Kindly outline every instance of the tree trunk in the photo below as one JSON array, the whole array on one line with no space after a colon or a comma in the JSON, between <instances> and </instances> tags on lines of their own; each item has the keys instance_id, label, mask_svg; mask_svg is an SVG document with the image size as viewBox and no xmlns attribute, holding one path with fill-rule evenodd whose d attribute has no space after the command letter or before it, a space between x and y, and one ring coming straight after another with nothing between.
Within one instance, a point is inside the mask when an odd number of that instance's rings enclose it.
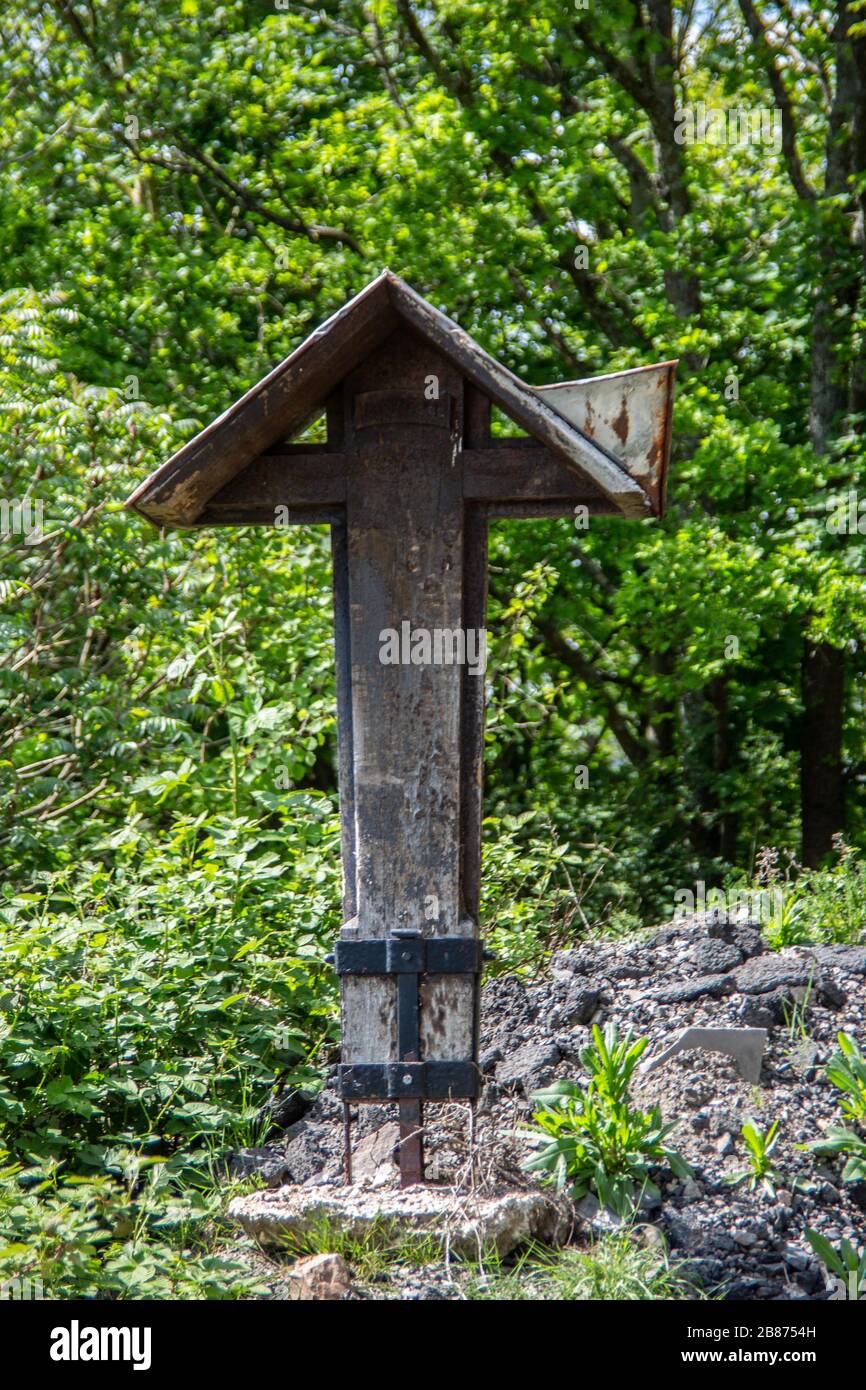
<instances>
[{"instance_id":1,"label":"tree trunk","mask_svg":"<svg viewBox=\"0 0 866 1390\"><path fill-rule=\"evenodd\" d=\"M833 835L845 828L845 800L842 761L843 700L844 690L844 651L824 643L814 643L808 640L804 644L801 673L803 712L800 767L801 779L802 857L804 865L816 867L831 850Z\"/></svg>"},{"instance_id":2,"label":"tree trunk","mask_svg":"<svg viewBox=\"0 0 866 1390\"><path fill-rule=\"evenodd\" d=\"M858 286L849 254L851 207L843 209L833 204L847 193L855 150L859 73L848 31L853 18L849 4L839 5L834 35L836 55L836 83L826 139L824 192L816 204L819 286L812 317L809 437L816 454L826 454L839 430L855 384L847 361L848 331L845 325L857 306ZM804 708L800 755L802 858L807 867L817 865L832 849L832 837L845 828L845 789L842 752L844 714L845 650L805 638L801 670L801 694Z\"/></svg>"}]
</instances>

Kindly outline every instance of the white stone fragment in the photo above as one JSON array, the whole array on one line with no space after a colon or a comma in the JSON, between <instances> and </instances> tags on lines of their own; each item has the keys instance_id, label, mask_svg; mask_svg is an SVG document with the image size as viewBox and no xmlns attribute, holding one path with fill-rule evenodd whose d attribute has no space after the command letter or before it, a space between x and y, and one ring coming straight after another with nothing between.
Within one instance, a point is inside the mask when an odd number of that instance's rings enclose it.
<instances>
[{"instance_id":1,"label":"white stone fragment","mask_svg":"<svg viewBox=\"0 0 866 1390\"><path fill-rule=\"evenodd\" d=\"M767 1030L762 1028L713 1028L689 1027L682 1031L672 1044L662 1052L645 1060L638 1069L644 1076L655 1070L676 1054L692 1049L718 1052L732 1057L736 1061L741 1077L754 1084L759 1081L762 1061L768 1037Z\"/></svg>"}]
</instances>

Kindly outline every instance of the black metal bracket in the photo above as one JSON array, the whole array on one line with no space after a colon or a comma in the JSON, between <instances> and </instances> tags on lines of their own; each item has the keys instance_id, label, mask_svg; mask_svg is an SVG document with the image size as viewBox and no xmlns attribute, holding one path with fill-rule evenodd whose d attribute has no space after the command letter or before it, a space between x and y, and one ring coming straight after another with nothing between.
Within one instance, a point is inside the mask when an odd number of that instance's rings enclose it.
<instances>
[{"instance_id":1,"label":"black metal bracket","mask_svg":"<svg viewBox=\"0 0 866 1390\"><path fill-rule=\"evenodd\" d=\"M480 1070L474 1062L435 1061L423 1062L403 1061L383 1064L341 1064L338 1071L341 1095L344 1101L379 1100L428 1100L475 1099L479 1093Z\"/></svg>"},{"instance_id":2,"label":"black metal bracket","mask_svg":"<svg viewBox=\"0 0 866 1390\"><path fill-rule=\"evenodd\" d=\"M425 1100L474 1099L479 1093L480 1070L473 1060L420 1061L419 988L421 975L455 974L479 976L484 958L490 957L477 937L425 937L417 930L401 929L384 938L338 941L332 959L338 976L394 976L397 988L397 1061L379 1064L341 1064L338 1070L340 1093L344 1102L386 1100L409 1102Z\"/></svg>"},{"instance_id":3,"label":"black metal bracket","mask_svg":"<svg viewBox=\"0 0 866 1390\"><path fill-rule=\"evenodd\" d=\"M342 940L337 942L333 957L336 973L340 975L459 974L481 972L483 953L480 939L473 937L432 937L395 933L391 937L378 939Z\"/></svg>"}]
</instances>

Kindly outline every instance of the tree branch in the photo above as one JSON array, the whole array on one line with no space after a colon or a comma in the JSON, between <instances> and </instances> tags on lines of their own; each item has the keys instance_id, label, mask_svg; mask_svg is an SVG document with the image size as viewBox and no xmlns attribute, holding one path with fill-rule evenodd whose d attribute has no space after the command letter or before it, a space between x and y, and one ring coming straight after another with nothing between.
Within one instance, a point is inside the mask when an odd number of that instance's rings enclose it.
<instances>
[{"instance_id":1,"label":"tree branch","mask_svg":"<svg viewBox=\"0 0 866 1390\"><path fill-rule=\"evenodd\" d=\"M795 122L792 102L777 64L773 48L770 42L768 31L751 0L737 0L756 49L782 117L782 151L789 177L797 195L806 202L814 202L816 194L806 180L797 147Z\"/></svg>"}]
</instances>

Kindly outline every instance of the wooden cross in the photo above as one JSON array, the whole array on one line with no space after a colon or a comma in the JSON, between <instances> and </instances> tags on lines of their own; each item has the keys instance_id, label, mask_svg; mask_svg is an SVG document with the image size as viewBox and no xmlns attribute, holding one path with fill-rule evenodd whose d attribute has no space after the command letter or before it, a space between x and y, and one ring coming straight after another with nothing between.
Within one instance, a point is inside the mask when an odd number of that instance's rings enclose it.
<instances>
[{"instance_id":1,"label":"wooden cross","mask_svg":"<svg viewBox=\"0 0 866 1390\"><path fill-rule=\"evenodd\" d=\"M475 1098L477 1093L480 849L488 521L499 518L615 513L641 518L663 513L675 363L543 388L528 388L397 277L386 271L307 339L305 343L134 491L127 504L159 526L329 523L332 539L344 921L334 958L342 986L341 1090L348 1127L349 1103L392 1100L399 1103L402 1182L423 1181L422 1101ZM526 431L521 438L491 438L492 405ZM292 438L325 412L327 444L293 444Z\"/></svg>"}]
</instances>

